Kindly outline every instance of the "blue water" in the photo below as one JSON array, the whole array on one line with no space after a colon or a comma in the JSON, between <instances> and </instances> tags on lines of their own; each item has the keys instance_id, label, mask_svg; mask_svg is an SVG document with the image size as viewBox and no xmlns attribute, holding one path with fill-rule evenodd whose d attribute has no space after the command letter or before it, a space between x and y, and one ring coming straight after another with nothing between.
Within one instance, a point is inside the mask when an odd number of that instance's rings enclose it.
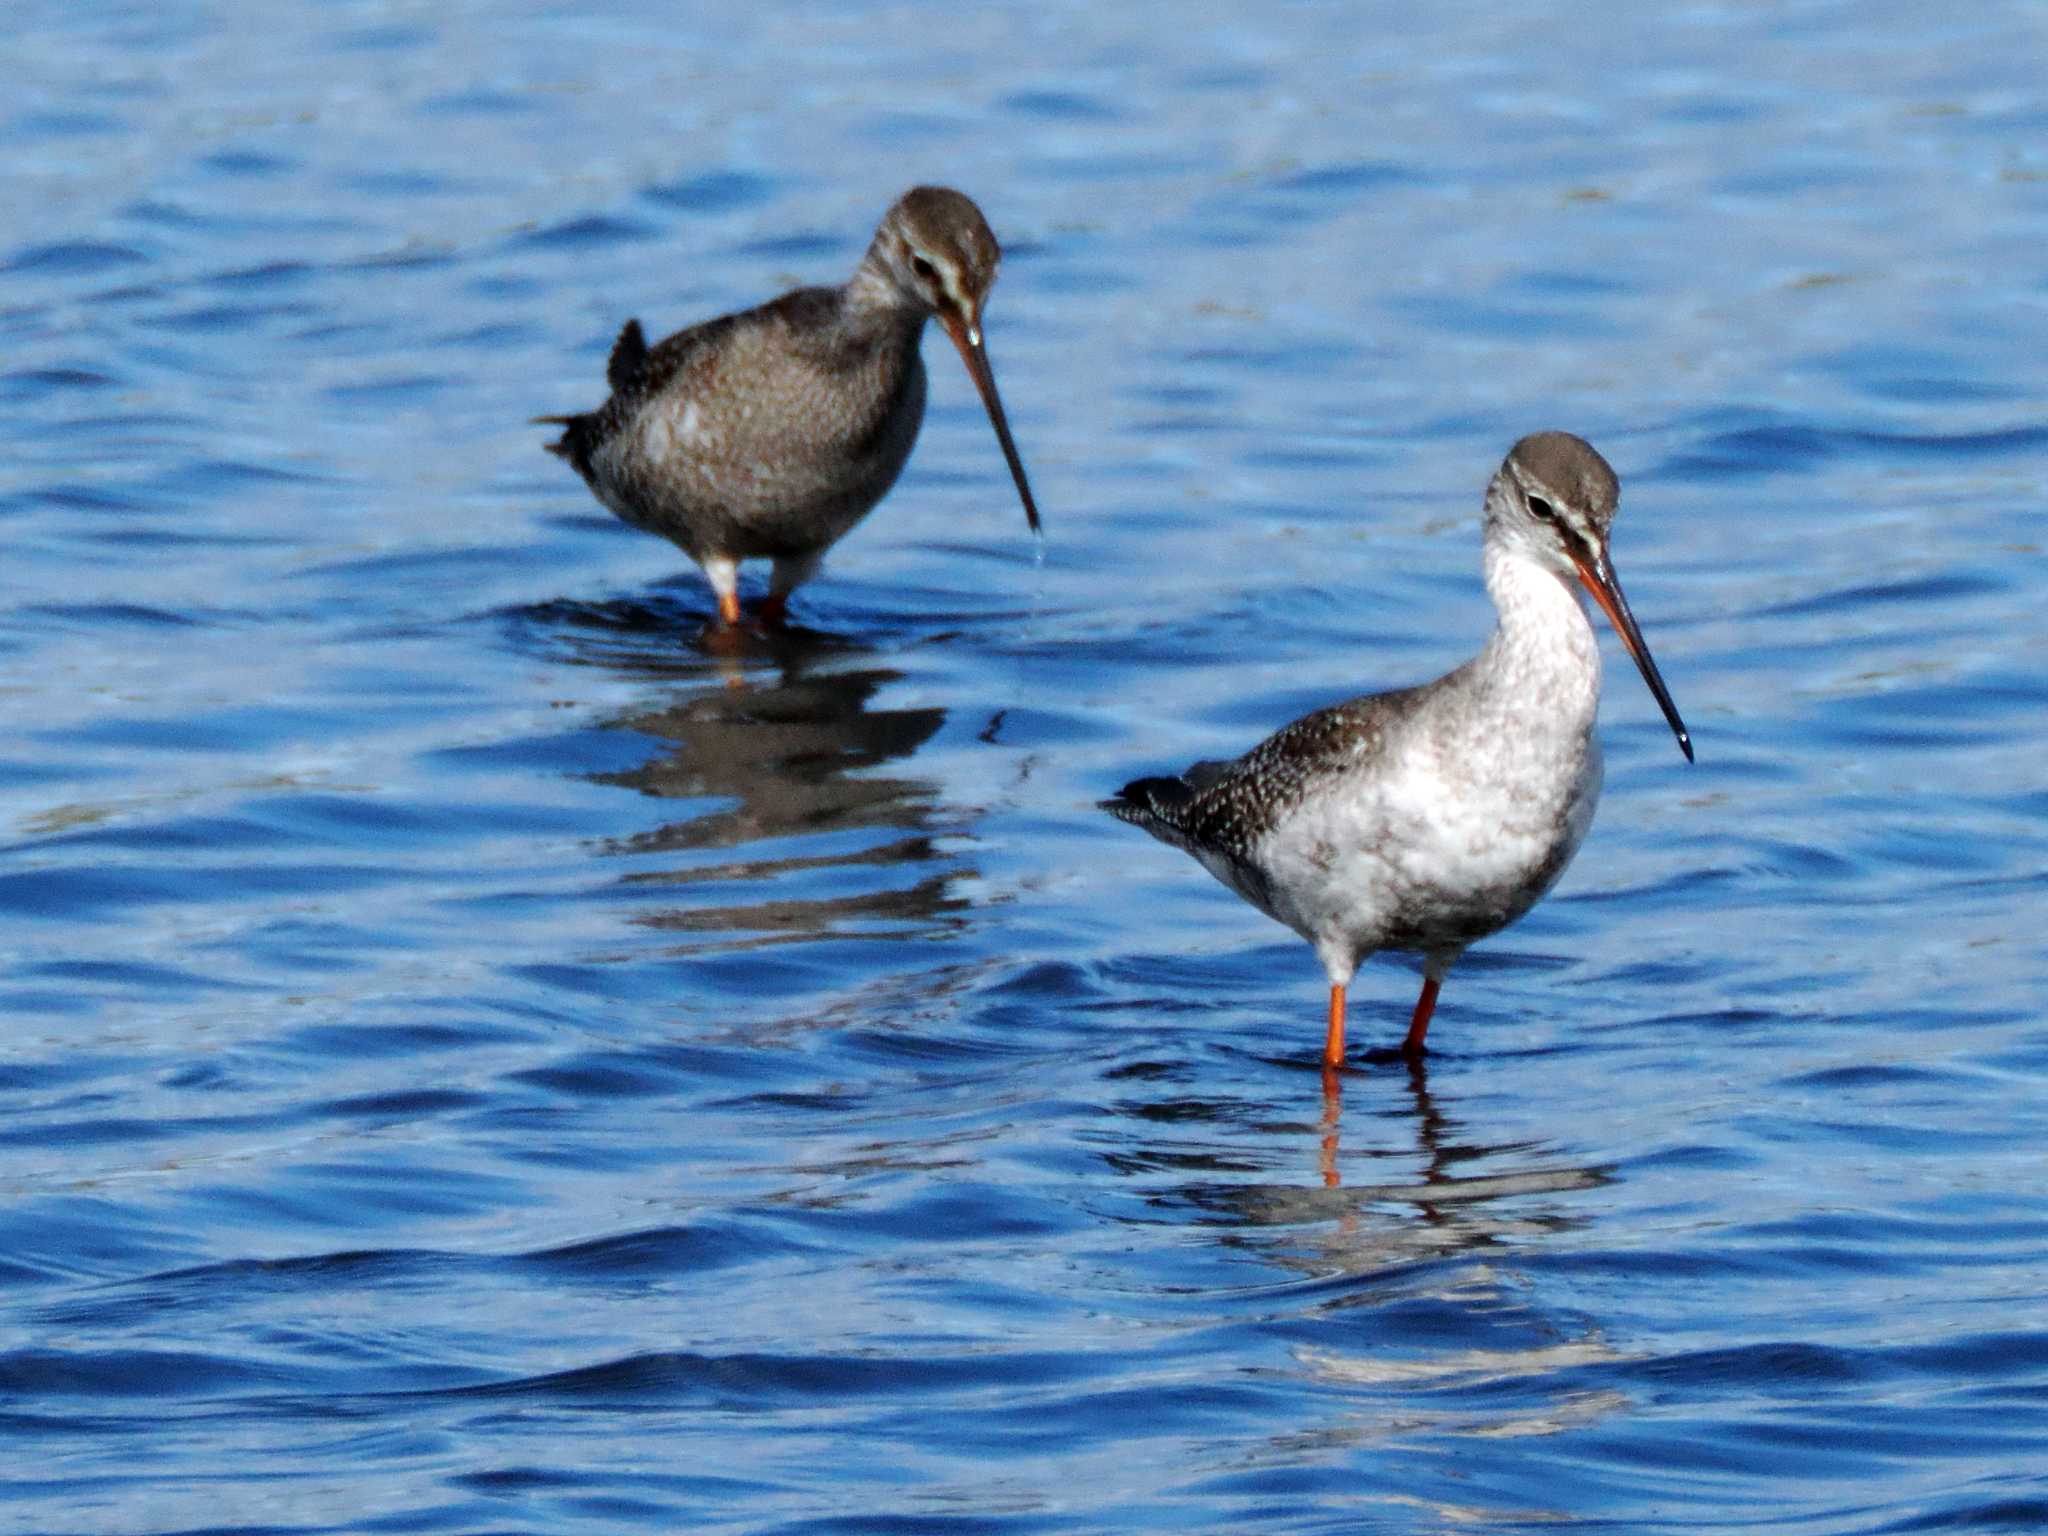
<instances>
[{"instance_id":1,"label":"blue water","mask_svg":"<svg viewBox=\"0 0 2048 1536\"><path fill-rule=\"evenodd\" d=\"M1522 8L746 6L248 6L17 6L0 143L0 690L0 1528L45 1532L853 1532L2020 1531L2048 1525L2048 702L2040 509L2048 460L2048 125L2038 7L1861 5ZM1129 777L1240 750L1305 708L1442 671L1483 636L1478 494L1509 442L1543 426L1585 433L1624 477L1615 561L1700 751L1691 769L1610 638L1607 792L1591 839L1553 898L1452 973L1421 1074L1363 1060L1328 1107L1315 1069L1324 983L1306 946L1092 803ZM1035 550L968 380L935 341L932 415L904 481L796 602L797 630L723 655L698 644L709 596L679 555L602 512L526 420L595 403L609 340L629 314L659 331L850 269L883 207L919 179L973 193L1009 251L986 330L1050 537ZM1385 956L1354 987L1354 1041L1396 1041L1417 981Z\"/></svg>"}]
</instances>

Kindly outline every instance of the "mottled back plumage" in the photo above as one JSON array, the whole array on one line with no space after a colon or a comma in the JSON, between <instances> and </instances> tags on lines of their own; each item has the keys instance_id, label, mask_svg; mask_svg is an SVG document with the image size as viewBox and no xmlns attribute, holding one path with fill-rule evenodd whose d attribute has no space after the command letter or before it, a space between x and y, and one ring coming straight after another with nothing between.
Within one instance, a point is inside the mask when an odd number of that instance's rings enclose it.
<instances>
[{"instance_id":1,"label":"mottled back plumage","mask_svg":"<svg viewBox=\"0 0 2048 1536\"><path fill-rule=\"evenodd\" d=\"M1234 868L1238 882L1259 889L1260 896L1239 888L1258 907L1271 913L1271 894L1251 852L1288 812L1346 774L1366 771L1385 745L1387 727L1400 719L1400 703L1411 691L1361 696L1305 715L1277 731L1238 759L1200 761L1179 775L1140 779L1127 785L1102 807L1163 841L1201 857L1219 856Z\"/></svg>"}]
</instances>

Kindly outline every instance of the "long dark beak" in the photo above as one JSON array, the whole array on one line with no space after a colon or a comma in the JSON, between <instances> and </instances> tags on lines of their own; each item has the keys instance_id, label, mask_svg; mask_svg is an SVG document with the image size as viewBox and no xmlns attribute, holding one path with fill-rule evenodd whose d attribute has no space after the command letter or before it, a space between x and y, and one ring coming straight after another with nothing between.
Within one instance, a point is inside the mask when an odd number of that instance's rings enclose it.
<instances>
[{"instance_id":1,"label":"long dark beak","mask_svg":"<svg viewBox=\"0 0 2048 1536\"><path fill-rule=\"evenodd\" d=\"M1590 562L1575 555L1574 560L1581 581L1603 609L1620 635L1675 735L1679 745L1688 762L1694 761L1694 753L1688 732L1679 715L1633 616L1611 564L1603 549Z\"/></svg>"},{"instance_id":2,"label":"long dark beak","mask_svg":"<svg viewBox=\"0 0 2048 1536\"><path fill-rule=\"evenodd\" d=\"M1041 524L1022 461L1013 440L987 355L978 316L969 318L945 311L940 317L960 354L986 408L1024 507L1030 529L1035 533L1041 531Z\"/></svg>"}]
</instances>

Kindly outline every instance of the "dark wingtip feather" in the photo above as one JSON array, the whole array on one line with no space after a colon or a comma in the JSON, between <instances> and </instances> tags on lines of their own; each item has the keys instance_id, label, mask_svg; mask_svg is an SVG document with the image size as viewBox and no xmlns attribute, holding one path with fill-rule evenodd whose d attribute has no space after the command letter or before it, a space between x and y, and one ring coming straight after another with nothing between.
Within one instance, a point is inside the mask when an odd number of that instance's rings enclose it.
<instances>
[{"instance_id":1,"label":"dark wingtip feather","mask_svg":"<svg viewBox=\"0 0 2048 1536\"><path fill-rule=\"evenodd\" d=\"M622 328L608 359L606 371L608 385L616 393L626 388L640 374L649 354L643 329L637 319L629 319Z\"/></svg>"}]
</instances>

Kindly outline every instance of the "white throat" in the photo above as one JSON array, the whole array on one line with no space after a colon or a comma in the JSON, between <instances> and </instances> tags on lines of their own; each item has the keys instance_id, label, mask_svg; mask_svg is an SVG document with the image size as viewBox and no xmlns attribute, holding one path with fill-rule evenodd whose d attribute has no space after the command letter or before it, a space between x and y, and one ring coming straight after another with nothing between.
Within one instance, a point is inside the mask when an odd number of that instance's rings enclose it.
<instances>
[{"instance_id":1,"label":"white throat","mask_svg":"<svg viewBox=\"0 0 2048 1536\"><path fill-rule=\"evenodd\" d=\"M1535 728L1558 727L1573 735L1590 731L1596 713L1601 671L1598 642L1578 588L1547 567L1491 539L1484 550L1485 583L1499 613L1499 625L1478 662L1478 669Z\"/></svg>"}]
</instances>

